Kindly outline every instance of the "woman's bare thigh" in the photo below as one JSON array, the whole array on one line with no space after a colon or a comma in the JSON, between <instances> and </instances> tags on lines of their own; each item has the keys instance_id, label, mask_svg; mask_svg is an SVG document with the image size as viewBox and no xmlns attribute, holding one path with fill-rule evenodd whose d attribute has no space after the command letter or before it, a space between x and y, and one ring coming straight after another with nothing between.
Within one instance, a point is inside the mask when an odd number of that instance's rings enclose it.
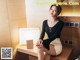
<instances>
[{"instance_id":1,"label":"woman's bare thigh","mask_svg":"<svg viewBox=\"0 0 80 60\"><path fill-rule=\"evenodd\" d=\"M49 44L51 45L49 45L50 49L49 50L44 47L45 46L42 47L45 52L50 55L56 55L56 51L55 50L54 45Z\"/></svg>"}]
</instances>

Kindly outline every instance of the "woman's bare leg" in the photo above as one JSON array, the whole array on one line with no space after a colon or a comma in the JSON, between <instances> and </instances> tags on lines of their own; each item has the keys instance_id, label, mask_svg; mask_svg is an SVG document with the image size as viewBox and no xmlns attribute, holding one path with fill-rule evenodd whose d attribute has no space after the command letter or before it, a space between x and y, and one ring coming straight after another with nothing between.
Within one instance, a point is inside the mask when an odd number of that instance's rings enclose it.
<instances>
[{"instance_id":1,"label":"woman's bare leg","mask_svg":"<svg viewBox=\"0 0 80 60\"><path fill-rule=\"evenodd\" d=\"M46 53L44 57L44 60L50 60L50 55Z\"/></svg>"},{"instance_id":2,"label":"woman's bare leg","mask_svg":"<svg viewBox=\"0 0 80 60\"><path fill-rule=\"evenodd\" d=\"M50 55L56 55L55 49L53 45L50 45L50 49L48 50L43 46L40 47L42 48L38 48L38 60L45 60L43 59L47 60L50 60ZM47 54L44 54L45 51Z\"/></svg>"},{"instance_id":3,"label":"woman's bare leg","mask_svg":"<svg viewBox=\"0 0 80 60\"><path fill-rule=\"evenodd\" d=\"M42 48L38 48L38 60L44 60L44 52Z\"/></svg>"},{"instance_id":4,"label":"woman's bare leg","mask_svg":"<svg viewBox=\"0 0 80 60\"><path fill-rule=\"evenodd\" d=\"M51 45L49 46L50 48L48 51L43 45L43 49L47 54L52 55L56 55L56 51L55 50L54 45L49 44Z\"/></svg>"}]
</instances>

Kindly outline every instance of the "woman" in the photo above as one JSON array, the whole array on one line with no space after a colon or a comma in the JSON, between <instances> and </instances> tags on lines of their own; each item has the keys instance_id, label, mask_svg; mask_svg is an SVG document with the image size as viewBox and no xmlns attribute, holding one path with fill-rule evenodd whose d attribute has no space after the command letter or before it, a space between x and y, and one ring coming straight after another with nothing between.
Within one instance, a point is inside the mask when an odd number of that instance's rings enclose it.
<instances>
[{"instance_id":1,"label":"woman","mask_svg":"<svg viewBox=\"0 0 80 60\"><path fill-rule=\"evenodd\" d=\"M64 22L63 22L58 19L58 15L60 14L62 9L60 5L56 6L54 3L53 6L52 4L49 11L50 13L50 18L48 20L44 20L43 23L42 28L42 32L40 38L41 39L37 42L36 46L38 47L38 60L50 60L50 56L53 55L54 56L59 55L62 51L62 45L60 39L61 32L64 25ZM43 40L43 39L45 35L46 32L48 36L48 39Z\"/></svg>"}]
</instances>

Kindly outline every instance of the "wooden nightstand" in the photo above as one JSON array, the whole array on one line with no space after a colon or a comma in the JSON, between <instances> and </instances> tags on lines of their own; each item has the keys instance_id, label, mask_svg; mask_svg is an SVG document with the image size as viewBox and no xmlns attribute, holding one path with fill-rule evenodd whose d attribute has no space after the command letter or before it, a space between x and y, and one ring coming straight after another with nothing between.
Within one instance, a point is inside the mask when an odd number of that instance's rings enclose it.
<instances>
[{"instance_id":1,"label":"wooden nightstand","mask_svg":"<svg viewBox=\"0 0 80 60\"><path fill-rule=\"evenodd\" d=\"M17 48L17 52L18 52L15 60L21 60L21 58L23 58L24 54L26 58L23 59L25 60L38 60L37 57L38 56L37 51L35 46L33 49L27 49L26 46L21 46ZM64 46L63 49L62 53L58 56L54 57L51 57L51 60L55 59L56 60L69 60L72 50L72 49L73 48Z\"/></svg>"}]
</instances>

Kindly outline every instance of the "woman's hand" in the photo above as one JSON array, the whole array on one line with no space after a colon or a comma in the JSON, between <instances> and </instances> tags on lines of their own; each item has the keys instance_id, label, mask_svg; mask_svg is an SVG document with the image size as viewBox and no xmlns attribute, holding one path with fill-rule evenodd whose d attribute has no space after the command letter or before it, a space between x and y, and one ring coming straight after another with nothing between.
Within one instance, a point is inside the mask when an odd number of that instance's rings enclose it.
<instances>
[{"instance_id":1,"label":"woman's hand","mask_svg":"<svg viewBox=\"0 0 80 60\"><path fill-rule=\"evenodd\" d=\"M37 43L36 46L40 48L42 46L43 40L40 39Z\"/></svg>"}]
</instances>

